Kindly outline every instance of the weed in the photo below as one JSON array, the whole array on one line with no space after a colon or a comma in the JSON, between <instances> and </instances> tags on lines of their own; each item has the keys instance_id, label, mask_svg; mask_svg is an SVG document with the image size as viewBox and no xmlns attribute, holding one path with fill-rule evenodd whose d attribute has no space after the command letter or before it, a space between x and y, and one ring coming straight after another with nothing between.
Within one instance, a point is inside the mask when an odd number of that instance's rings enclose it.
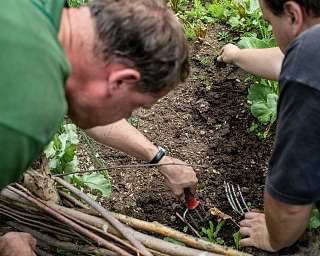
<instances>
[{"instance_id":1,"label":"weed","mask_svg":"<svg viewBox=\"0 0 320 256\"><path fill-rule=\"evenodd\" d=\"M308 224L308 229L311 231L316 229L320 227L320 213L318 209L317 208L313 208L311 212L311 216Z\"/></svg>"},{"instance_id":2,"label":"weed","mask_svg":"<svg viewBox=\"0 0 320 256\"><path fill-rule=\"evenodd\" d=\"M240 250L240 242L241 238L240 231L238 231L234 233L233 236L234 241L235 245L235 248L238 250Z\"/></svg>"},{"instance_id":3,"label":"weed","mask_svg":"<svg viewBox=\"0 0 320 256\"><path fill-rule=\"evenodd\" d=\"M222 32L218 32L218 40L223 42L225 43L229 43L233 41L232 35L227 31L220 31Z\"/></svg>"},{"instance_id":4,"label":"weed","mask_svg":"<svg viewBox=\"0 0 320 256\"><path fill-rule=\"evenodd\" d=\"M195 41L197 37L195 33L193 25L190 23L185 23L184 26L184 31L186 36L189 41Z\"/></svg>"},{"instance_id":5,"label":"weed","mask_svg":"<svg viewBox=\"0 0 320 256\"><path fill-rule=\"evenodd\" d=\"M196 38L200 40L200 41L204 40L205 37L207 32L207 25L206 25L202 22L200 21L196 23L193 30L194 30L194 31Z\"/></svg>"},{"instance_id":6,"label":"weed","mask_svg":"<svg viewBox=\"0 0 320 256\"><path fill-rule=\"evenodd\" d=\"M176 13L180 12L181 10L182 12L188 2L187 0L170 0L170 3L169 1L171 9Z\"/></svg>"},{"instance_id":7,"label":"weed","mask_svg":"<svg viewBox=\"0 0 320 256\"><path fill-rule=\"evenodd\" d=\"M204 57L200 59L200 61L201 65L206 66L210 66L212 63L212 58L210 57Z\"/></svg>"},{"instance_id":8,"label":"weed","mask_svg":"<svg viewBox=\"0 0 320 256\"><path fill-rule=\"evenodd\" d=\"M209 221L209 226L208 228L202 227L201 231L201 235L205 236L210 242L220 244L224 244L224 240L219 237L218 238L218 233L221 231L223 226L224 226L225 222L222 220L223 221L218 221L217 225L215 226L212 221Z\"/></svg>"},{"instance_id":9,"label":"weed","mask_svg":"<svg viewBox=\"0 0 320 256\"><path fill-rule=\"evenodd\" d=\"M88 2L88 0L68 0L68 5L71 7L78 7Z\"/></svg>"}]
</instances>

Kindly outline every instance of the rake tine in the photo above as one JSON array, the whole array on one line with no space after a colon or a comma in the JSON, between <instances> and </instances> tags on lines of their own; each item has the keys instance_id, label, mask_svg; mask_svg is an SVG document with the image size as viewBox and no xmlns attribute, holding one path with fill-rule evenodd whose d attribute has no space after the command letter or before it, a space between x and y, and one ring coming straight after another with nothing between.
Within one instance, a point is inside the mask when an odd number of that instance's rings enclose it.
<instances>
[{"instance_id":1,"label":"rake tine","mask_svg":"<svg viewBox=\"0 0 320 256\"><path fill-rule=\"evenodd\" d=\"M233 185L231 184L232 191L234 196L235 201L238 207L237 209L240 211L241 215L244 215L244 211L239 201L238 202L238 198Z\"/></svg>"},{"instance_id":2,"label":"rake tine","mask_svg":"<svg viewBox=\"0 0 320 256\"><path fill-rule=\"evenodd\" d=\"M243 196L239 185L237 185L239 192L242 202L245 207L248 213L250 211L245 201Z\"/></svg>"},{"instance_id":3,"label":"rake tine","mask_svg":"<svg viewBox=\"0 0 320 256\"><path fill-rule=\"evenodd\" d=\"M186 215L189 209L187 207L183 214L183 219L186 219Z\"/></svg>"},{"instance_id":4,"label":"rake tine","mask_svg":"<svg viewBox=\"0 0 320 256\"><path fill-rule=\"evenodd\" d=\"M224 183L226 194L228 200L230 205L235 213L242 215L241 214L238 210L234 201L232 197L231 191L229 185L225 180Z\"/></svg>"}]
</instances>

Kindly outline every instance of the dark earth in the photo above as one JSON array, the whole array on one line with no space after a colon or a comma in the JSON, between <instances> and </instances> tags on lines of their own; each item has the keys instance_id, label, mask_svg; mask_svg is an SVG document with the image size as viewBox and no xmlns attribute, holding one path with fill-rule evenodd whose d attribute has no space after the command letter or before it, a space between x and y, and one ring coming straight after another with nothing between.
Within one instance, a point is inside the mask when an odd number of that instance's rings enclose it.
<instances>
[{"instance_id":1,"label":"dark earth","mask_svg":"<svg viewBox=\"0 0 320 256\"><path fill-rule=\"evenodd\" d=\"M191 58L192 72L186 83L181 85L149 110L140 110L135 112L131 120L134 126L153 142L164 147L169 155L183 160L191 164L206 166L205 168L195 167L199 181L197 196L205 210L215 207L234 218L238 222L242 219L234 213L228 202L224 187L224 181L239 185L246 201L252 208L263 210L263 200L264 182L266 174L274 137L272 136L263 142L247 130L255 119L251 116L247 99L247 90L249 86L245 80L248 75L239 69L229 66L218 64L215 60L220 49L223 44L217 40L217 32L223 30L222 26L218 25L208 31L206 37L203 41L194 43L191 47ZM148 221L156 221L182 231L185 225L176 216L176 212L182 214L183 210L181 205L174 197L165 185L161 176L156 168L152 169L147 168L110 169L109 174L112 179L113 194L111 200L107 201L106 206L110 209L137 218ZM268 253L252 248L241 249L254 255L320 255L318 231L309 232L298 242L293 246L278 253ZM87 145L84 141L81 146L83 152L79 159L88 160L93 153L107 165L137 164L142 162L101 145L95 144L95 152L85 153ZM233 222L227 220L220 234L226 245L234 246L232 234L239 229ZM207 226L208 222L202 223L198 221L198 228ZM85 161L83 161L83 168L87 167ZM212 222L216 223L216 219L211 217Z\"/></svg>"}]
</instances>

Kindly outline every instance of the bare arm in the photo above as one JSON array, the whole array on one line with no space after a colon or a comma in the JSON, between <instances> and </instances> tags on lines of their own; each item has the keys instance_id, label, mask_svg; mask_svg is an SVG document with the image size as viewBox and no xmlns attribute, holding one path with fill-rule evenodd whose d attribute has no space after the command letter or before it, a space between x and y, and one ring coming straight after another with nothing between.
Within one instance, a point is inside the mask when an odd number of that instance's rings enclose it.
<instances>
[{"instance_id":1,"label":"bare arm","mask_svg":"<svg viewBox=\"0 0 320 256\"><path fill-rule=\"evenodd\" d=\"M252 74L268 79L273 80L278 80L284 55L278 47L271 48L255 49L241 49L236 46L232 44L227 44L221 49L221 54L218 58L219 61L223 61L227 63L233 64Z\"/></svg>"},{"instance_id":2,"label":"bare arm","mask_svg":"<svg viewBox=\"0 0 320 256\"><path fill-rule=\"evenodd\" d=\"M313 205L291 205L280 202L272 198L269 194L265 193L264 200L265 208L265 212L266 222L270 238L270 243L273 248L277 250L290 246L299 239L306 229L309 219L311 210Z\"/></svg>"},{"instance_id":3,"label":"bare arm","mask_svg":"<svg viewBox=\"0 0 320 256\"><path fill-rule=\"evenodd\" d=\"M145 161L150 162L158 151L158 148L141 133L135 128L129 124L126 120L123 119L110 125L95 127L85 131L94 139L101 143L114 148ZM180 198L184 192L184 188L191 188L192 193L195 193L197 181L196 174L192 168L188 166L178 165L165 165L159 167L161 173L165 178L167 186L170 188L177 198ZM159 163L178 163L183 164L184 162L178 159L168 156L164 156Z\"/></svg>"},{"instance_id":4,"label":"bare arm","mask_svg":"<svg viewBox=\"0 0 320 256\"><path fill-rule=\"evenodd\" d=\"M264 199L265 213L260 213L252 211L245 214L245 219L240 222L240 231L242 238L240 242L240 246L253 246L260 249L273 252L289 246L296 242L306 229L308 223L312 205L291 205L280 202L272 198L269 194L265 193Z\"/></svg>"},{"instance_id":5,"label":"bare arm","mask_svg":"<svg viewBox=\"0 0 320 256\"><path fill-rule=\"evenodd\" d=\"M100 126L89 129L86 132L93 138L97 141L101 143L121 151L142 160L149 162L155 156L158 151L158 148L136 129L131 125L124 119L119 121L105 126Z\"/></svg>"}]
</instances>

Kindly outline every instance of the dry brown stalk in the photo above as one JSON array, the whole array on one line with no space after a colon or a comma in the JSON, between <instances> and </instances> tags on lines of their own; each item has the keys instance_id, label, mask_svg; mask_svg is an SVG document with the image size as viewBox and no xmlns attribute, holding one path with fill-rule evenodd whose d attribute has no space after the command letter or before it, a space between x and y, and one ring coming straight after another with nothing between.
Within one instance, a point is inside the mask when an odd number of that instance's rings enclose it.
<instances>
[{"instance_id":1,"label":"dry brown stalk","mask_svg":"<svg viewBox=\"0 0 320 256\"><path fill-rule=\"evenodd\" d=\"M111 213L107 210L94 201L88 196L86 194L79 190L69 183L58 177L53 177L54 180L68 189L73 193L83 200L93 208L96 210L127 239L131 244L139 250L142 255L147 256L152 256L152 254L145 248L141 242L136 240L131 234L128 230L126 226L113 217Z\"/></svg>"},{"instance_id":2,"label":"dry brown stalk","mask_svg":"<svg viewBox=\"0 0 320 256\"><path fill-rule=\"evenodd\" d=\"M76 206L81 207L79 208L90 209L90 207L80 201L71 195L70 195L67 193L61 190L58 191L59 195L65 198L71 202Z\"/></svg>"},{"instance_id":3,"label":"dry brown stalk","mask_svg":"<svg viewBox=\"0 0 320 256\"><path fill-rule=\"evenodd\" d=\"M122 222L127 224L137 229L159 234L184 242L188 246L207 251L216 252L216 245L200 239L195 238L162 225L156 222L151 223L139 220L120 214L115 214L113 215ZM159 239L154 238L136 231L132 231L134 236L142 242L148 247L158 251L158 255L165 254L163 255L198 255L204 251L200 251L189 253L185 253L185 249L190 249L183 246L176 248L171 248L172 244ZM109 232L117 236L121 235L111 226L108 227L108 224L105 220L82 212L88 212L93 215L100 215L94 210L84 210L78 211L51 203L47 203L53 208L65 212L68 216L72 215L78 219L88 223L91 225L106 231L107 226ZM220 254L233 256L238 255L240 256L249 255L241 252L218 246L219 249L224 251ZM21 197L5 190L0 194L5 194L6 197L10 197L13 200L21 201ZM159 246L159 241L166 243L164 246L169 246L172 253L167 253L167 250L162 250L158 248L164 245ZM177 253L173 250L178 250L178 254ZM208 254L212 256L216 254Z\"/></svg>"},{"instance_id":4,"label":"dry brown stalk","mask_svg":"<svg viewBox=\"0 0 320 256\"><path fill-rule=\"evenodd\" d=\"M85 227L103 235L104 236L106 236L123 245L134 252L135 252L138 256L139 252L135 247L116 236L111 234L111 233L106 232L103 230L87 223L81 220L80 220L73 216L69 214L66 214L68 217L74 221ZM66 213L64 213L60 211L61 214L65 214ZM59 211L58 209L55 210Z\"/></svg>"},{"instance_id":5,"label":"dry brown stalk","mask_svg":"<svg viewBox=\"0 0 320 256\"><path fill-rule=\"evenodd\" d=\"M135 238L143 243L147 247L162 253L167 254L173 256L192 256L196 255L211 256L215 256L219 254L217 254L200 250L195 249L167 242L161 239L155 238L151 236L144 234L134 230L131 230L132 234ZM88 223L89 224L97 227L103 229L103 227L109 225L104 219L94 216L78 211L51 203L52 208L57 208L69 215L71 215L79 219ZM109 227L108 231L113 234L118 236L120 234L110 227Z\"/></svg>"},{"instance_id":6,"label":"dry brown stalk","mask_svg":"<svg viewBox=\"0 0 320 256\"><path fill-rule=\"evenodd\" d=\"M50 236L30 228L24 225L18 224L14 222L8 220L7 224L13 227L18 230L32 234L38 241L38 243L41 241L50 246L56 247L64 250L79 253L79 252L88 254L92 254L106 256L117 256L117 254L111 251L93 246L79 245L74 244L76 243L67 242L63 242L56 239Z\"/></svg>"},{"instance_id":7,"label":"dry brown stalk","mask_svg":"<svg viewBox=\"0 0 320 256\"><path fill-rule=\"evenodd\" d=\"M2 209L0 209L0 213L13 219L19 223L24 224L31 227L34 227L41 230L46 231L67 239L72 240L74 239L74 236L71 236L69 231L68 234L64 233L68 230L63 230L63 232L57 231L57 228L53 226L37 221L33 221L29 219L25 219L23 216L19 216L11 214L9 210L9 212Z\"/></svg>"},{"instance_id":8,"label":"dry brown stalk","mask_svg":"<svg viewBox=\"0 0 320 256\"><path fill-rule=\"evenodd\" d=\"M219 245L211 243L202 239L199 239L165 226L157 222L148 222L140 220L124 215L116 213L112 214L120 221L136 229L159 234L163 236L166 236L182 242L191 247L224 255L233 256L248 256L248 254Z\"/></svg>"},{"instance_id":9,"label":"dry brown stalk","mask_svg":"<svg viewBox=\"0 0 320 256\"><path fill-rule=\"evenodd\" d=\"M40 200L36 198L30 194L28 195L19 190L12 187L13 186L8 186L8 189L26 199L36 205L44 211L45 211L59 220L70 226L74 229L90 238L91 239L104 247L117 253L120 255L127 256L132 256L132 255L120 248L100 237L84 228L52 209L48 206L47 206L45 201ZM18 184L16 184L16 186L25 191L27 191L24 187Z\"/></svg>"}]
</instances>

